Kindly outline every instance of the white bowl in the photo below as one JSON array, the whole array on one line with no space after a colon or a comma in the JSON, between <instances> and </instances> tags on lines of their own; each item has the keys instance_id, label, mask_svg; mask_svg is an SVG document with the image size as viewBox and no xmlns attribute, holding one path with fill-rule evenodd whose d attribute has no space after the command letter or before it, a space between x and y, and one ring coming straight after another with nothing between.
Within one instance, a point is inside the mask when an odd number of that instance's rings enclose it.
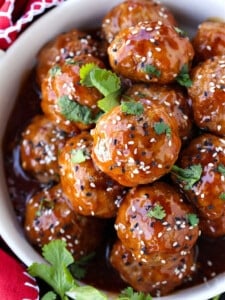
<instances>
[{"instance_id":1,"label":"white bowl","mask_svg":"<svg viewBox=\"0 0 225 300\"><path fill-rule=\"evenodd\" d=\"M39 254L32 248L25 238L22 230L16 218L8 193L4 176L3 161L2 143L5 127L24 76L32 67L35 63L35 58L38 50L45 43L60 32L73 28L85 28L98 25L103 15L113 6L120 2L120 0L81 0L70 0L60 5L43 16L25 31L7 52L0 57L0 137L1 141L0 154L0 171L1 175L0 190L0 234L15 254L28 266L34 262L42 262L43 260ZM195 31L198 24L207 18L225 18L225 0L206 0L202 1L190 0L162 0L174 13L183 28L192 35ZM222 273L206 283L182 290L170 295L156 299L170 300L191 299L205 300L225 291L225 273Z\"/></svg>"}]
</instances>

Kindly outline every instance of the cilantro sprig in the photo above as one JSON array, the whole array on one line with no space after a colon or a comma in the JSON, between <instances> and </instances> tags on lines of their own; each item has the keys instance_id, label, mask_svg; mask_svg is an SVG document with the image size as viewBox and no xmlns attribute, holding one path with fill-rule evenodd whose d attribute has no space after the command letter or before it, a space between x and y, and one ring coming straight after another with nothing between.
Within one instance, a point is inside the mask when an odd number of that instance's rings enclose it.
<instances>
[{"instance_id":1,"label":"cilantro sprig","mask_svg":"<svg viewBox=\"0 0 225 300\"><path fill-rule=\"evenodd\" d=\"M176 81L182 86L187 87L191 87L192 85L192 81L189 74L189 69L188 64L184 64L181 69L177 77L176 76Z\"/></svg>"},{"instance_id":2,"label":"cilantro sprig","mask_svg":"<svg viewBox=\"0 0 225 300\"><path fill-rule=\"evenodd\" d=\"M67 300L72 299L81 300L85 299L94 300L107 300L107 296L102 293L93 287L91 286L80 286L71 273L68 267L74 263L74 259L70 252L66 248L66 243L61 240L53 240L48 244L43 247L43 256L49 264L41 263L34 263L28 268L28 272L34 277L38 277L45 281L53 290L44 295L43 299L47 300L51 300L56 299L57 295L59 296L61 300Z\"/></svg>"},{"instance_id":3,"label":"cilantro sprig","mask_svg":"<svg viewBox=\"0 0 225 300\"><path fill-rule=\"evenodd\" d=\"M77 164L84 162L88 159L90 159L90 153L85 149L72 149L70 153L71 161L72 163Z\"/></svg>"},{"instance_id":4,"label":"cilantro sprig","mask_svg":"<svg viewBox=\"0 0 225 300\"><path fill-rule=\"evenodd\" d=\"M142 103L133 101L122 101L121 106L121 111L126 114L137 115L141 115L144 111L144 107Z\"/></svg>"},{"instance_id":5,"label":"cilantro sprig","mask_svg":"<svg viewBox=\"0 0 225 300\"><path fill-rule=\"evenodd\" d=\"M153 218L160 220L161 220L166 217L166 213L164 209L161 205L157 204L152 207L154 208L152 208L147 212L147 216Z\"/></svg>"},{"instance_id":6,"label":"cilantro sprig","mask_svg":"<svg viewBox=\"0 0 225 300\"><path fill-rule=\"evenodd\" d=\"M191 226L197 226L199 222L199 220L198 216L194 213L190 213L188 214L187 215L188 221Z\"/></svg>"},{"instance_id":7,"label":"cilantro sprig","mask_svg":"<svg viewBox=\"0 0 225 300\"><path fill-rule=\"evenodd\" d=\"M52 240L42 248L42 253L47 263L33 263L28 269L29 274L32 276L37 277L45 281L53 290L46 293L42 298L42 300L54 300L59 298L62 300L68 300L72 299L77 300L107 300L107 296L106 294L91 286L87 285L80 285L73 276L74 275L78 278L82 278L85 273L86 272L82 269L90 258L94 255L93 253L78 262L74 261L73 257L66 247L66 243L61 240ZM132 287L128 287L119 294L116 300L152 300L151 294L145 294L141 292L135 292Z\"/></svg>"},{"instance_id":8,"label":"cilantro sprig","mask_svg":"<svg viewBox=\"0 0 225 300\"><path fill-rule=\"evenodd\" d=\"M144 66L143 71L148 74L152 76L158 77L157 78L161 76L161 71L158 69L153 65L148 64Z\"/></svg>"},{"instance_id":9,"label":"cilantro sprig","mask_svg":"<svg viewBox=\"0 0 225 300\"><path fill-rule=\"evenodd\" d=\"M158 122L154 123L153 128L154 126L154 130L158 135L162 135L161 134L165 133L167 137L171 137L171 130L170 126L163 121Z\"/></svg>"},{"instance_id":10,"label":"cilantro sprig","mask_svg":"<svg viewBox=\"0 0 225 300\"><path fill-rule=\"evenodd\" d=\"M80 70L80 83L85 86L90 87L95 87L105 98L98 100L98 107L105 112L110 110L119 104L118 96L120 95L121 89L121 80L116 74L109 70L105 69L99 67L93 63L89 63L82 66Z\"/></svg>"},{"instance_id":11,"label":"cilantro sprig","mask_svg":"<svg viewBox=\"0 0 225 300\"><path fill-rule=\"evenodd\" d=\"M178 165L173 165L171 172L179 181L181 181L184 186L184 189L187 190L191 190L194 184L198 182L200 180L202 173L202 166L199 164L195 165L191 165L190 167L184 169L177 166Z\"/></svg>"}]
</instances>

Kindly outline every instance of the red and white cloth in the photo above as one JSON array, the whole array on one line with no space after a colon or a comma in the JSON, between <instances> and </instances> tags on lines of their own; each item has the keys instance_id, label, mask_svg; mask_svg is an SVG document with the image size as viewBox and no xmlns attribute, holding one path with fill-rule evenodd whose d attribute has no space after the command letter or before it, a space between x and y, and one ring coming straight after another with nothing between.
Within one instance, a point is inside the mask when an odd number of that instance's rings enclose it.
<instances>
[{"instance_id":1,"label":"red and white cloth","mask_svg":"<svg viewBox=\"0 0 225 300\"><path fill-rule=\"evenodd\" d=\"M8 254L0 248L0 299L5 300L39 300L39 289L35 279L28 274L25 267L17 260L12 256Z\"/></svg>"},{"instance_id":2,"label":"red and white cloth","mask_svg":"<svg viewBox=\"0 0 225 300\"><path fill-rule=\"evenodd\" d=\"M13 43L19 35L36 17L41 15L48 9L61 4L65 0L0 0L0 50L7 50Z\"/></svg>"}]
</instances>

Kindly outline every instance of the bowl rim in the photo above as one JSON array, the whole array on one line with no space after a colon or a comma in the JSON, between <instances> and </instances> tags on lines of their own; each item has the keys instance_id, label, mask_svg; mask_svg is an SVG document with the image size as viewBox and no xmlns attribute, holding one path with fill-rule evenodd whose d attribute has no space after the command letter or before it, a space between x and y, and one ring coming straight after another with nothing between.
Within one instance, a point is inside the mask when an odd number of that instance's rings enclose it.
<instances>
[{"instance_id":1,"label":"bowl rim","mask_svg":"<svg viewBox=\"0 0 225 300\"><path fill-rule=\"evenodd\" d=\"M21 60L20 64L24 64L23 69L28 69L35 64L37 51L45 42L49 41L49 33L45 29L47 23L51 23L59 19L61 23L56 23L51 30L52 37L63 31L73 27L82 28L84 24L88 24L88 20L91 16L97 19L98 24L103 14L110 8L123 0L114 0L109 3L104 0L96 0L91 2L88 0L70 0L63 3L59 6L52 9L41 17L27 28L7 51L0 58L0 116L2 115L5 125L0 127L0 172L4 175L4 158L2 149L3 137L7 120L13 105L13 101L8 105L6 95L10 85L12 85L14 78L17 78L18 73L13 74L13 69L9 72L12 76L11 81L7 83L7 79L3 75L9 63L15 62L15 53L23 53L23 47L24 43L29 45L31 37L40 33L41 28L42 35L41 38L37 39L28 54ZM15 217L15 214L11 202L8 206L6 202L1 200L6 198L10 202L5 177L0 190L0 234L3 239L15 254L24 264L28 266L35 262L44 262L43 258L38 254L28 242L24 244L24 234ZM193 295L200 300L206 300L225 291L225 272L218 275L214 278L205 282L183 290L177 291L167 296L159 297L152 299L175 300L180 300L182 296L187 300L193 300ZM173 9L179 10L185 6L189 12L193 10L190 4L190 0L187 6L187 0L179 0L179 2L172 0L161 0L162 3ZM225 0L209 0L203 4L210 8L217 6L221 8L219 17L225 16ZM14 85L14 88L10 95L17 95L21 81ZM83 14L76 15L76 19L72 19L73 10L82 11ZM206 17L206 13L201 15L202 20ZM63 14L68 16L68 18L60 18ZM199 9L199 3L193 0ZM81 19L85 12L86 16L85 19ZM210 9L211 17L215 17ZM115 297L110 294L109 298ZM12 221L8 222L8 217ZM7 223L7 227L3 226ZM86 8L88 4L88 11Z\"/></svg>"}]
</instances>

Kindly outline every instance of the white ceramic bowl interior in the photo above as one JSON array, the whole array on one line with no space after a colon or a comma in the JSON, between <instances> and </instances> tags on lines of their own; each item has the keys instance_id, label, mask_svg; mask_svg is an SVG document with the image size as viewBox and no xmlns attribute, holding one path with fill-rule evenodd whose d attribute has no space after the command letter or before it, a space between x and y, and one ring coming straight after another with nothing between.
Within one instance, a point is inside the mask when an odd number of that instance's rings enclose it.
<instances>
[{"instance_id":1,"label":"white ceramic bowl interior","mask_svg":"<svg viewBox=\"0 0 225 300\"><path fill-rule=\"evenodd\" d=\"M35 58L38 51L45 43L58 34L66 30L73 28L90 28L95 27L100 24L102 16L112 7L122 1L118 0L69 0L58 7L53 9L31 25L9 49L3 56L0 56L0 139L1 143L0 152L0 172L1 176L0 187L0 234L15 254L28 266L34 262L40 262L44 260L41 257L30 245L25 238L22 230L16 218L8 193L4 176L2 142L6 124L13 106L20 87L24 77L35 64ZM225 0L206 0L202 1L190 0L162 0L161 2L167 5L174 13L180 23L180 27L185 30L191 35L193 35L199 23L208 18L218 18L225 19ZM205 283L183 290L177 292L171 295L162 297L156 299L171 300L191 300L196 299L201 300L205 300L210 298L225 291L225 275L224 273ZM108 297L113 299L113 296Z\"/></svg>"}]
</instances>

